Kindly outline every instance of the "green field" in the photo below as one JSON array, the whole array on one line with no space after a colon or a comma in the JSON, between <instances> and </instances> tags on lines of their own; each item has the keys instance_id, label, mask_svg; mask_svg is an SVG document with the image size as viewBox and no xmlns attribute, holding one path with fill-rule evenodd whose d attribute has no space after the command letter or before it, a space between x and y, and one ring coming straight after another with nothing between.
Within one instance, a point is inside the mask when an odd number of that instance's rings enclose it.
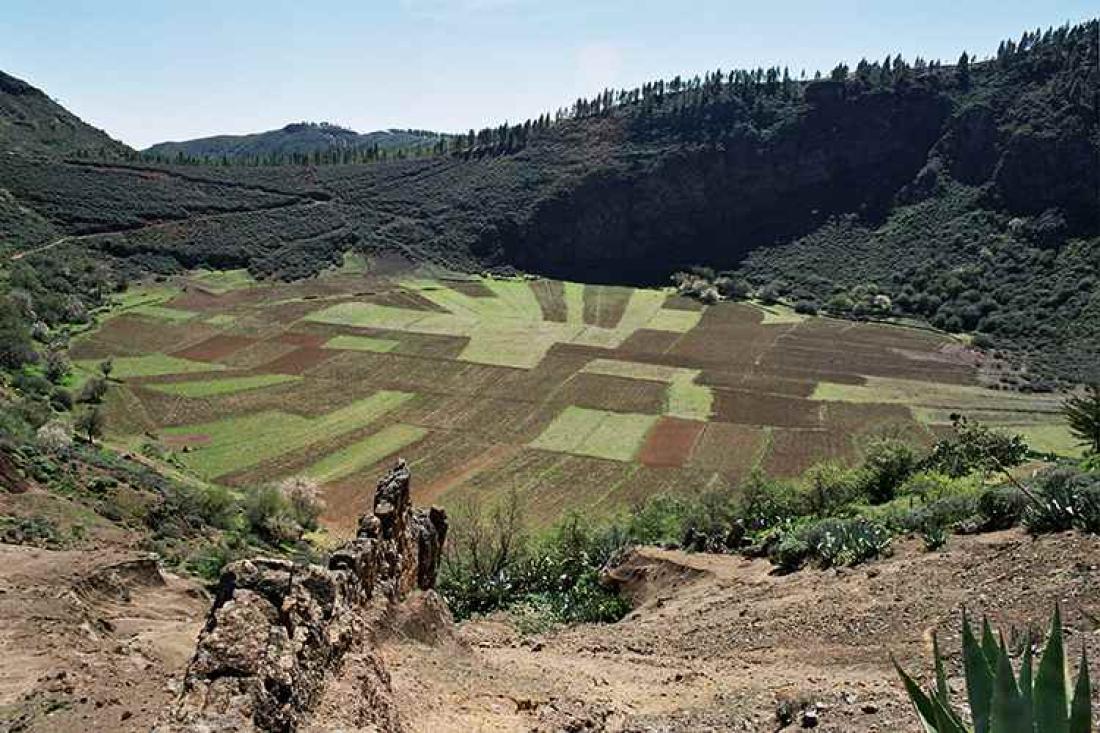
<instances>
[{"instance_id":1,"label":"green field","mask_svg":"<svg viewBox=\"0 0 1100 733\"><path fill-rule=\"evenodd\" d=\"M544 450L596 457L619 461L631 461L637 453L648 432L656 421L657 416L652 415L620 413L572 407L566 408L530 446Z\"/></svg>"},{"instance_id":2,"label":"green field","mask_svg":"<svg viewBox=\"0 0 1100 733\"><path fill-rule=\"evenodd\" d=\"M413 397L411 394L393 391L381 391L372 396L320 417L311 419L279 411L269 411L229 418L207 423L173 427L164 430L165 435L184 438L184 442L195 446L194 450L181 456L184 463L204 476L214 478L258 464L267 459L317 443L332 439L368 425Z\"/></svg>"},{"instance_id":3,"label":"green field","mask_svg":"<svg viewBox=\"0 0 1100 733\"><path fill-rule=\"evenodd\" d=\"M156 353L135 357L114 357L111 378L121 379L216 371L224 369L223 365L177 358L161 353ZM98 371L99 361L95 360L77 361L78 366L90 371Z\"/></svg>"},{"instance_id":4,"label":"green field","mask_svg":"<svg viewBox=\"0 0 1100 733\"><path fill-rule=\"evenodd\" d=\"M380 353L386 353L391 351L399 345L400 341L360 336L341 335L333 338L325 343L325 348L343 350L366 351Z\"/></svg>"},{"instance_id":5,"label":"green field","mask_svg":"<svg viewBox=\"0 0 1100 733\"><path fill-rule=\"evenodd\" d=\"M416 426L398 424L389 426L370 436L351 445L332 453L311 466L305 471L305 475L324 483L343 478L371 465L423 438L428 433L426 429Z\"/></svg>"},{"instance_id":6,"label":"green field","mask_svg":"<svg viewBox=\"0 0 1100 733\"><path fill-rule=\"evenodd\" d=\"M215 396L299 381L301 377L279 374L262 374L235 378L151 384L149 388L160 392L194 398Z\"/></svg>"}]
</instances>

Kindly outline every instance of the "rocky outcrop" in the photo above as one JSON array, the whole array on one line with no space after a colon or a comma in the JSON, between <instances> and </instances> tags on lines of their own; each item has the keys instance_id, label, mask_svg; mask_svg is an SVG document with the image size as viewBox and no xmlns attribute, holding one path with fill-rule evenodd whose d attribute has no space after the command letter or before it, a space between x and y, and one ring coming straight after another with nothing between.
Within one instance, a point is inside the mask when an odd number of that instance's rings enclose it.
<instances>
[{"instance_id":1,"label":"rocky outcrop","mask_svg":"<svg viewBox=\"0 0 1100 733\"><path fill-rule=\"evenodd\" d=\"M224 568L217 595L186 674L178 704L158 730L173 731L247 730L292 731L304 727L328 680L351 652L374 661L369 688L358 697L371 701L359 718L383 731L401 729L389 695L389 676L370 646L373 632L389 608L412 591L432 589L448 524L442 509L413 509L409 496L409 472L402 462L377 485L373 511L361 518L356 538L332 554L326 567L265 557L235 562Z\"/></svg>"}]
</instances>

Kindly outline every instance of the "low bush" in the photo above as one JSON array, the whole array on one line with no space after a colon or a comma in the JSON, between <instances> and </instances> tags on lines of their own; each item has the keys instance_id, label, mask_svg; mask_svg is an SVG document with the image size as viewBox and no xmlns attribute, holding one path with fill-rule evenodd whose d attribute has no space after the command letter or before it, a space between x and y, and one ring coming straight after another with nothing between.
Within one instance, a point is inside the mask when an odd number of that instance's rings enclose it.
<instances>
[{"instance_id":1,"label":"low bush","mask_svg":"<svg viewBox=\"0 0 1100 733\"><path fill-rule=\"evenodd\" d=\"M891 533L886 527L864 518L829 518L793 526L786 532L775 546L770 558L783 571L793 571L812 561L822 568L838 566L853 566L888 554L891 542Z\"/></svg>"},{"instance_id":2,"label":"low bush","mask_svg":"<svg viewBox=\"0 0 1100 733\"><path fill-rule=\"evenodd\" d=\"M982 520L982 529L986 531L997 531L1011 528L1019 524L1022 520L1028 507L1031 503L1027 496L1018 488L1011 486L1005 486L992 489L981 494L978 500L977 508Z\"/></svg>"}]
</instances>

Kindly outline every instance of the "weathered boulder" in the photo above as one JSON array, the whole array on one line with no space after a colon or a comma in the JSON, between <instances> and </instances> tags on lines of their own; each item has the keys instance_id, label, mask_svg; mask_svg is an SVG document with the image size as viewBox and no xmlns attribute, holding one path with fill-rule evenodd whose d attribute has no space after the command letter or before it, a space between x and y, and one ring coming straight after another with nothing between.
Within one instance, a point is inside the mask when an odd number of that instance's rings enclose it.
<instances>
[{"instance_id":1,"label":"weathered boulder","mask_svg":"<svg viewBox=\"0 0 1100 733\"><path fill-rule=\"evenodd\" d=\"M355 650L366 658L378 659L362 645L371 643L373 629L389 607L416 589L429 590L434 586L447 527L445 514L441 509L415 510L409 498L409 471L402 461L377 484L373 512L361 518L356 538L332 554L326 567L279 559L257 558L235 562L224 568L216 597L185 677L177 706L165 717L158 731L262 730L267 731L293 731L308 725L308 715L323 693L327 677L338 670L348 652ZM388 675L380 668L372 677L372 706L379 708L373 718L386 723L386 730L400 729L388 692Z\"/></svg>"}]
</instances>

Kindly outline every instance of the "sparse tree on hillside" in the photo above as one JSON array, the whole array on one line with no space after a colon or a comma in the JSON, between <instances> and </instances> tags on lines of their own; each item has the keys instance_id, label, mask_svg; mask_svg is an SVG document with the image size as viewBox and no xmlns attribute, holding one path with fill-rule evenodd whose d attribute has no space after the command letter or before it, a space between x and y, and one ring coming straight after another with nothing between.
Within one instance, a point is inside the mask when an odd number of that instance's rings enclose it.
<instances>
[{"instance_id":1,"label":"sparse tree on hillside","mask_svg":"<svg viewBox=\"0 0 1100 733\"><path fill-rule=\"evenodd\" d=\"M1091 453L1100 454L1100 385L1094 384L1086 389L1085 395L1072 396L1065 400L1062 409L1072 433L1086 445Z\"/></svg>"},{"instance_id":2,"label":"sparse tree on hillside","mask_svg":"<svg viewBox=\"0 0 1100 733\"><path fill-rule=\"evenodd\" d=\"M102 436L106 423L105 416L100 406L94 405L78 416L75 426L78 431L86 436L89 442L94 445L95 439Z\"/></svg>"},{"instance_id":3,"label":"sparse tree on hillside","mask_svg":"<svg viewBox=\"0 0 1100 733\"><path fill-rule=\"evenodd\" d=\"M112 358L108 358L99 363L99 369L105 379L109 379L114 367Z\"/></svg>"}]
</instances>

